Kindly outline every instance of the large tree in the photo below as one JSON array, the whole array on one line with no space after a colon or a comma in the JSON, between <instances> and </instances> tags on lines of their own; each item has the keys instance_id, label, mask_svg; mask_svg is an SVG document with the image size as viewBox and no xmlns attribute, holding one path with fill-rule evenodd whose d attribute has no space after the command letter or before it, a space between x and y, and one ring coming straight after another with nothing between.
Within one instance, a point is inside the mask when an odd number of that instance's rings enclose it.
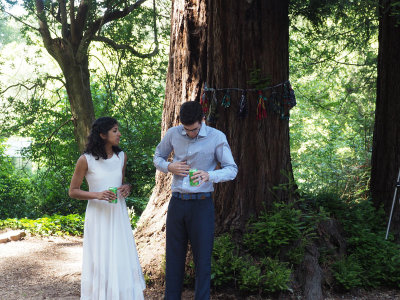
<instances>
[{"instance_id":1,"label":"large tree","mask_svg":"<svg viewBox=\"0 0 400 300\"><path fill-rule=\"evenodd\" d=\"M288 1L263 1L259 0L237 1L175 0L172 7L171 18L171 35L169 64L162 124L162 135L170 127L178 124L177 118L180 106L183 102L192 100L201 101L205 83L212 88L231 88L250 89L281 84L288 79ZM221 99L225 94L222 90L216 93L218 104L213 103L213 93L207 93L214 121L209 124L221 130L226 134L239 170L236 180L227 183L217 184L214 195L216 211L216 231L241 230L250 216L255 215L276 200L288 201L290 188L273 189L277 186L287 184L292 178L292 171L289 148L289 131L288 120L268 107L266 119L257 120L256 116L258 100L258 91L247 90L247 115L242 117L238 116L242 93L231 90L231 105L227 108L221 106ZM171 175L157 172L155 188L146 209L142 215L136 235L136 239L145 271L157 277L162 273L162 261L164 256L165 230L165 220L170 192ZM263 94L270 98L271 89ZM281 85L275 92L282 92Z\"/></svg>"},{"instance_id":2,"label":"large tree","mask_svg":"<svg viewBox=\"0 0 400 300\"><path fill-rule=\"evenodd\" d=\"M378 72L374 135L372 154L371 191L372 197L376 206L383 204L386 214L389 215L391 208L395 185L400 165L400 87L399 83L400 77L400 16L399 1L386 1L380 0L379 11L380 16L379 35ZM400 206L397 202L393 216L392 225L392 229L398 240L400 232Z\"/></svg>"},{"instance_id":3,"label":"large tree","mask_svg":"<svg viewBox=\"0 0 400 300\"><path fill-rule=\"evenodd\" d=\"M128 34L128 39L121 44L119 39L114 38L119 35L115 32L119 28L113 28L112 24L129 16L146 1L145 0L129 1L67 1L63 0L51 1L37 0L33 1L24 1L24 8L28 11L26 15L21 17L15 16L2 5L1 9L24 24L26 30L30 30L39 34L47 51L56 61L62 71L64 79L59 79L64 82L70 104L73 124L75 129L74 134L80 150L84 148L91 125L95 117L90 84L89 59L89 46L94 41L102 42L116 50L126 50L142 58L150 57L158 53L158 46L155 13L153 20L155 42L153 51L143 54L132 46L133 36ZM132 26L126 26L122 31L132 30ZM32 24L33 20L39 23L39 28ZM155 11L155 0L152 1Z\"/></svg>"}]
</instances>

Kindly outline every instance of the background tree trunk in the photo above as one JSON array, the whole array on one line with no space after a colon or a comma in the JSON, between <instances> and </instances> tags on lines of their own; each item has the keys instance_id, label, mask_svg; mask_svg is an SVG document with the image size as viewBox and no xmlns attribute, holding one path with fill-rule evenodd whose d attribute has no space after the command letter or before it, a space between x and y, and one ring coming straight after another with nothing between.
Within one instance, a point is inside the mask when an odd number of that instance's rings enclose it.
<instances>
[{"instance_id":1,"label":"background tree trunk","mask_svg":"<svg viewBox=\"0 0 400 300\"><path fill-rule=\"evenodd\" d=\"M272 85L281 83L288 79L288 1L217 1L195 0L191 1L177 0L173 2L171 21L171 45L162 126L162 135L170 127L178 124L177 117L181 103L191 100L200 100L202 84L207 81L208 87L223 88L249 88L250 72L254 69L259 69L261 77L270 77ZM239 168L238 179L229 183L217 184L215 193L217 233L232 228L242 228L249 216L260 211L264 205L268 206L275 200L287 200L288 193L284 191L272 191L273 187L283 183L287 183L292 171L289 150L289 129L287 120L281 120L278 114L268 111L268 118L256 121L257 93L252 91L248 96L248 116L241 121L238 116L240 94L232 93L232 106L224 110L220 105L223 94L216 94L219 100L218 109L219 117L215 126L226 134ZM144 271L156 277L163 273L163 259L165 251L165 221L170 192L171 176L156 172L156 185L150 200L141 217L136 234L136 240ZM280 172L289 173L287 178Z\"/></svg>"},{"instance_id":2,"label":"background tree trunk","mask_svg":"<svg viewBox=\"0 0 400 300\"><path fill-rule=\"evenodd\" d=\"M248 115L243 119L238 118L238 114L241 92L231 92L231 106L226 109L218 105L216 127L226 134L239 169L238 175L235 181L216 185L215 200L217 233L244 227L246 221L251 215L255 215L276 200L287 200L287 193L283 190L274 190L272 188L289 181L287 176L292 179L292 169L290 157L288 120L280 120L280 115L267 109L267 119L256 120L258 92L247 92ZM268 86L276 85L288 80L289 66L288 41L289 37L288 1L251 1L209 1L208 14L207 82L211 87L222 88L226 87L255 88L248 83L251 79L271 78ZM250 73L258 69L260 78L251 78ZM219 92L216 98L221 99L225 92ZM282 93L282 86L275 90ZM271 90L263 94L269 97Z\"/></svg>"},{"instance_id":3,"label":"background tree trunk","mask_svg":"<svg viewBox=\"0 0 400 300\"><path fill-rule=\"evenodd\" d=\"M83 152L86 145L87 138L90 132L91 126L95 118L94 109L90 86L90 77L88 56L86 48L78 52L79 44L75 44L62 39L55 39L50 42L44 44L47 50L53 57L59 65L65 78L65 87L68 95L68 99L70 103L72 118L74 125L74 135L80 151Z\"/></svg>"},{"instance_id":4,"label":"background tree trunk","mask_svg":"<svg viewBox=\"0 0 400 300\"><path fill-rule=\"evenodd\" d=\"M391 208L395 185L400 165L400 87L399 83L400 79L400 20L399 15L393 15L395 9L391 6L396 1L386 1L380 0L380 6L379 42L378 65L377 92L374 133L372 154L371 187L371 192L374 203L377 207L383 204L387 216L389 216ZM399 240L400 236L400 206L397 201L392 221L391 232L395 233L397 239Z\"/></svg>"},{"instance_id":5,"label":"background tree trunk","mask_svg":"<svg viewBox=\"0 0 400 300\"><path fill-rule=\"evenodd\" d=\"M187 101L199 99L202 84L205 79L206 57L206 5L204 0L193 1L173 0L171 12L171 24L170 51L166 85L166 93L163 111L162 124L162 137L169 128L179 124L177 118L181 104ZM135 237L144 272L154 278L161 279L165 268L165 225L167 208L171 194L172 175L156 171L156 184L151 197L144 212L142 213Z\"/></svg>"},{"instance_id":6,"label":"background tree trunk","mask_svg":"<svg viewBox=\"0 0 400 300\"><path fill-rule=\"evenodd\" d=\"M74 135L80 151L83 152L93 122L95 118L93 103L90 86L90 75L88 67L88 58L86 54L81 62L77 61L75 57L65 57L61 63L66 82L66 88L71 109L74 126Z\"/></svg>"}]
</instances>

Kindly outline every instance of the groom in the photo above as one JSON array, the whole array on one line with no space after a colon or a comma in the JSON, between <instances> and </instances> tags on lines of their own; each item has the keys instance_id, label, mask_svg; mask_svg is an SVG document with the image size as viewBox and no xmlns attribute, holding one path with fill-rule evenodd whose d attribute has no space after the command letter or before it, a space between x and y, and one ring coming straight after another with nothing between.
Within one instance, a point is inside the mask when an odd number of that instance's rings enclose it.
<instances>
[{"instance_id":1,"label":"groom","mask_svg":"<svg viewBox=\"0 0 400 300\"><path fill-rule=\"evenodd\" d=\"M235 178L238 170L233 158L231 151L224 133L205 124L202 107L199 102L189 101L181 105L179 118L182 124L169 129L157 147L154 156L154 164L157 169L165 173L171 172L173 176L172 187L172 195L168 209L166 225L166 282L165 299L170 300L181 299L185 263L188 240L191 243L195 268L195 300L205 300L210 298L211 253L213 248L214 228L214 209L212 197L213 183L228 181ZM189 178L189 169L198 169L190 179L199 185L191 186ZM167 158L173 150L174 154L173 162L168 162ZM215 171L218 162L222 168Z\"/></svg>"}]
</instances>

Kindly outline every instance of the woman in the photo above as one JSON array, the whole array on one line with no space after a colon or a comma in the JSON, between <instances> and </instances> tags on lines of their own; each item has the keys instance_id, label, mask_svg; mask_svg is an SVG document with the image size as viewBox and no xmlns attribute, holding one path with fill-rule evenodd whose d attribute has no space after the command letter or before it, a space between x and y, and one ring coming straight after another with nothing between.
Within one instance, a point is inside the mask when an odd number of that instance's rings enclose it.
<instances>
[{"instance_id":1,"label":"woman","mask_svg":"<svg viewBox=\"0 0 400 300\"><path fill-rule=\"evenodd\" d=\"M129 184L123 184L127 161L127 155L118 147L121 134L116 120L109 117L103 117L96 120L93 124L84 153L78 160L71 182L69 192L70 197L82 200L89 200L86 211L84 230L82 275L81 282L81 300L89 299L120 300L144 299L143 294L145 284L137 253L128 215L125 200L131 189ZM89 191L81 191L81 184L85 176L89 186ZM117 187L118 198L114 192L108 189L112 187Z\"/></svg>"}]
</instances>

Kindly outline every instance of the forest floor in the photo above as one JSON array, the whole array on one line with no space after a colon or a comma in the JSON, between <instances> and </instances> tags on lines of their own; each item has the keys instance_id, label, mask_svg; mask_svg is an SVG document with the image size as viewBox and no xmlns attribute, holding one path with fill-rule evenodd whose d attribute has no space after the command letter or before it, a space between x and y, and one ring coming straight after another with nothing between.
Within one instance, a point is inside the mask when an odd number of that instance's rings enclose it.
<instances>
[{"instance_id":1,"label":"forest floor","mask_svg":"<svg viewBox=\"0 0 400 300\"><path fill-rule=\"evenodd\" d=\"M0 300L29 299L79 299L82 252L82 238L74 237L56 237L42 238L27 235L23 240L0 244ZM327 296L325 300L336 300L343 299L347 300L382 299L400 299L400 290L377 290L369 291L359 290L352 293ZM250 300L265 299L258 296L240 297L219 292L213 292L211 300L240 299L246 299ZM163 289L149 287L145 293L145 299L156 300L163 298ZM185 290L181 299L194 299L193 290ZM288 296L288 299L300 300L302 297Z\"/></svg>"}]
</instances>

